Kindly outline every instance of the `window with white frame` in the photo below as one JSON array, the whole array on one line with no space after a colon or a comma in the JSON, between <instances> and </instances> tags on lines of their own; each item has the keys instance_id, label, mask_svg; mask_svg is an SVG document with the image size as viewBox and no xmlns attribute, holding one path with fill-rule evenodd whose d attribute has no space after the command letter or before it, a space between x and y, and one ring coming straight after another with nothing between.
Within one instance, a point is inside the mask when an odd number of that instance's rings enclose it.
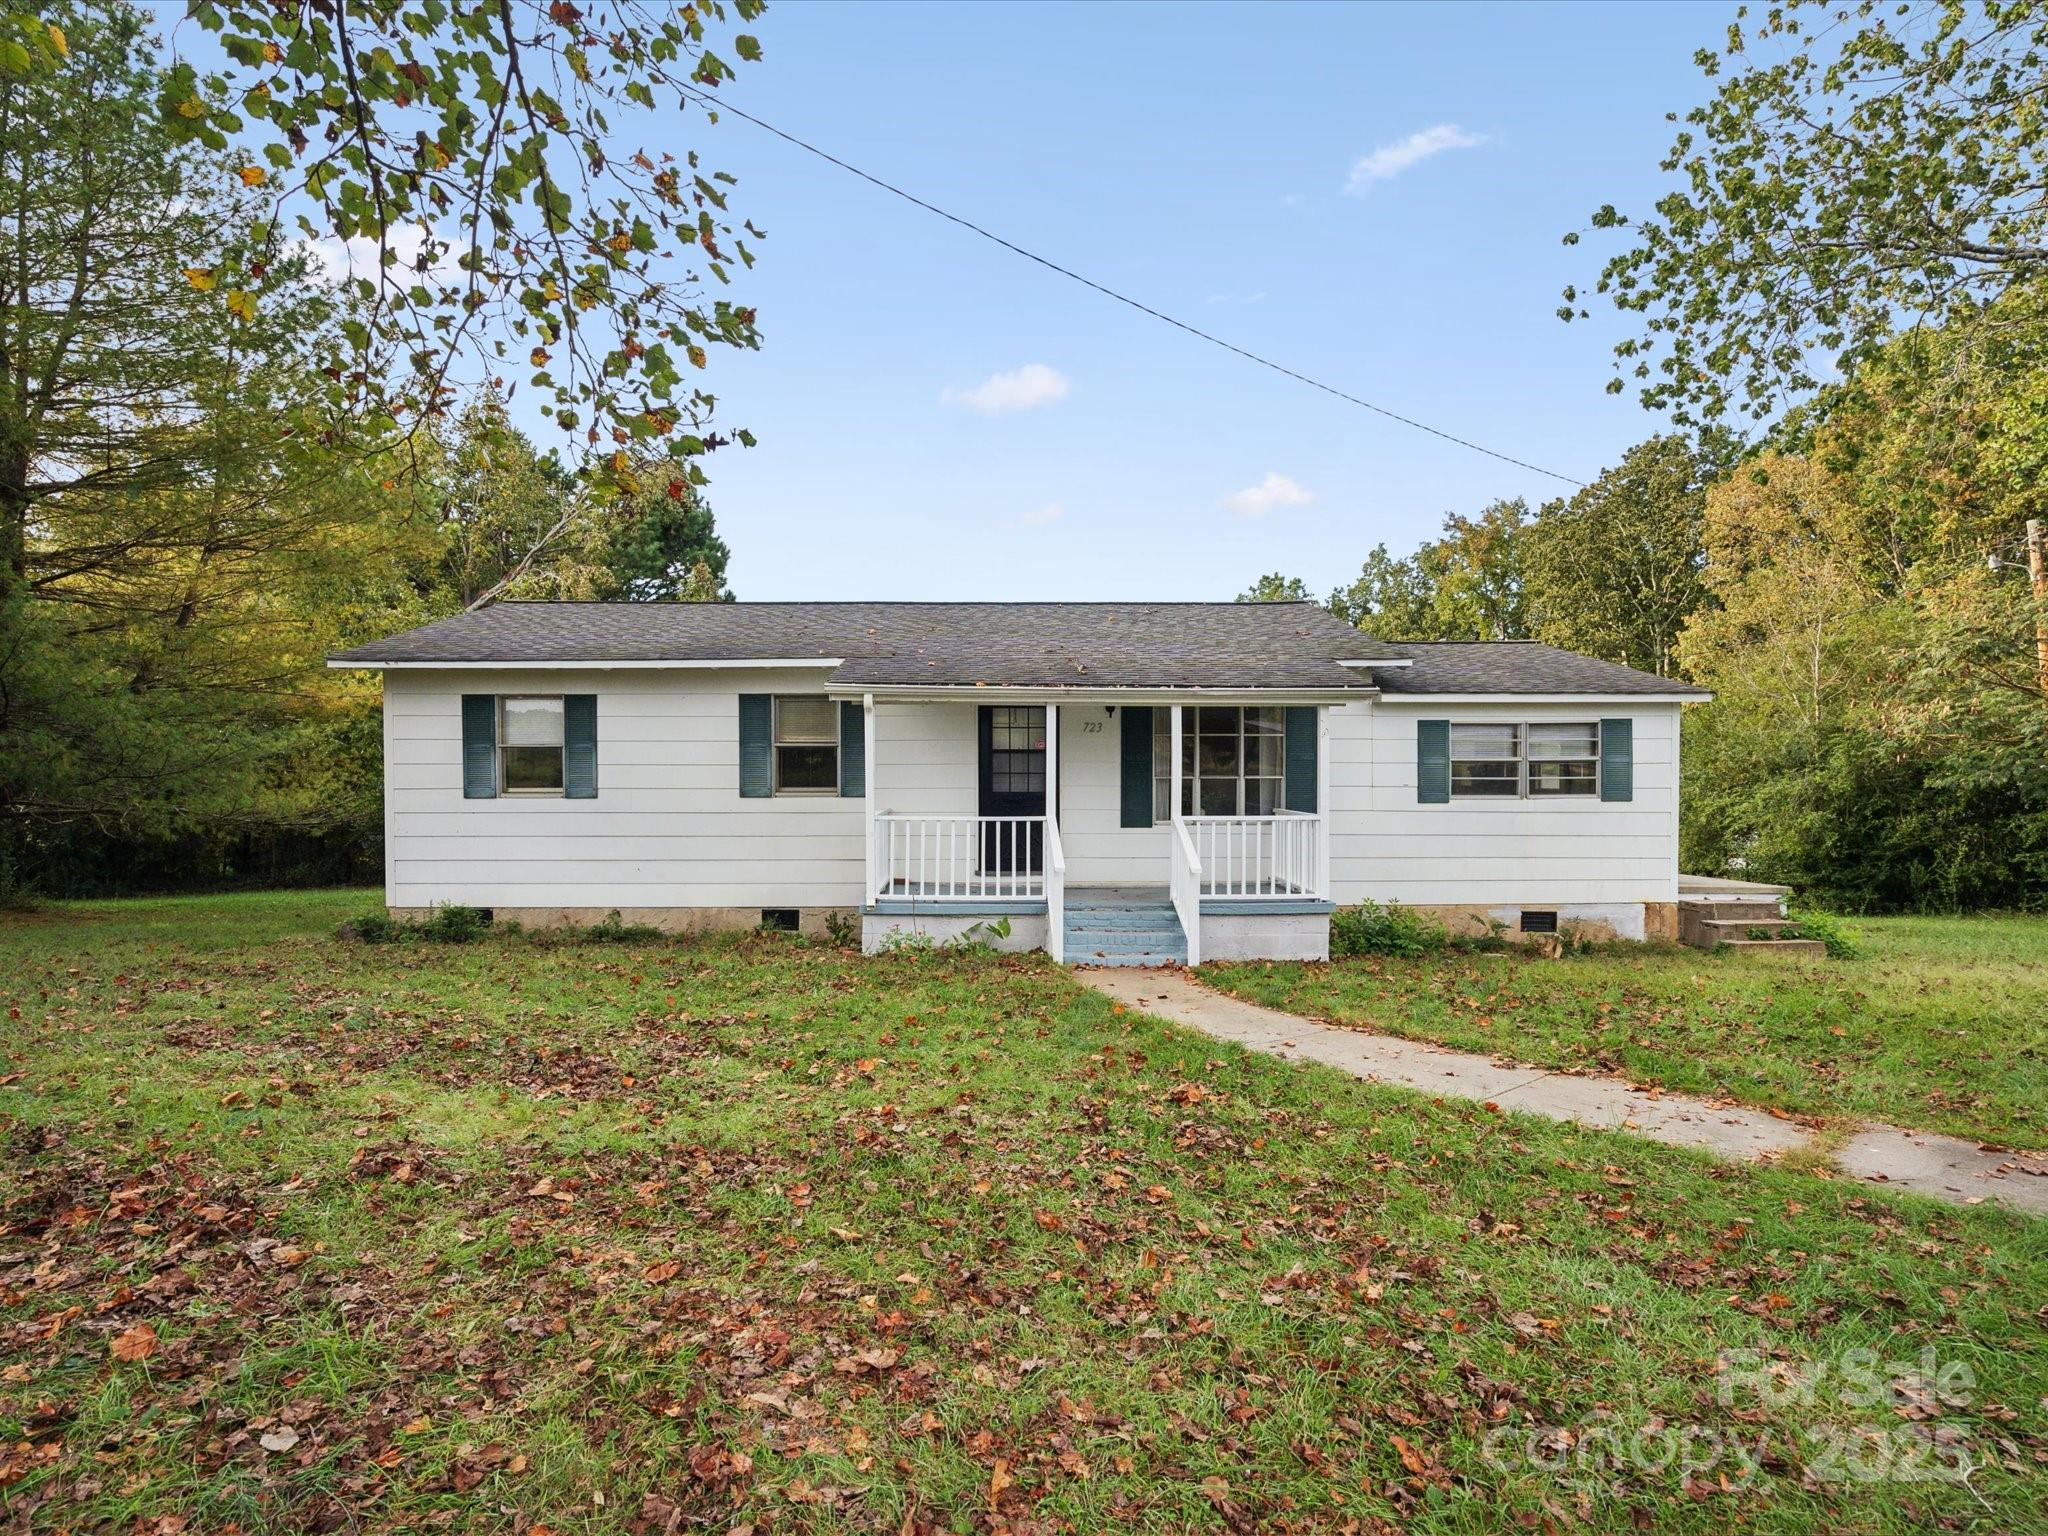
<instances>
[{"instance_id":1,"label":"window with white frame","mask_svg":"<svg viewBox=\"0 0 2048 1536\"><path fill-rule=\"evenodd\" d=\"M1206 706L1184 710L1181 771L1181 810L1184 815L1272 815L1284 808L1285 712L1281 708ZM1160 824L1171 820L1171 707L1153 709L1154 820Z\"/></svg>"},{"instance_id":2,"label":"window with white frame","mask_svg":"<svg viewBox=\"0 0 2048 1536\"><path fill-rule=\"evenodd\" d=\"M1452 723L1450 729L1450 792L1453 798L1535 798L1598 795L1599 729L1597 722L1559 723Z\"/></svg>"},{"instance_id":3,"label":"window with white frame","mask_svg":"<svg viewBox=\"0 0 2048 1536\"><path fill-rule=\"evenodd\" d=\"M564 785L564 701L562 696L508 696L500 699L500 787L505 794L563 794Z\"/></svg>"},{"instance_id":4,"label":"window with white frame","mask_svg":"<svg viewBox=\"0 0 2048 1536\"><path fill-rule=\"evenodd\" d=\"M790 795L837 794L839 785L839 706L832 700L818 696L775 696L773 706L774 793Z\"/></svg>"}]
</instances>

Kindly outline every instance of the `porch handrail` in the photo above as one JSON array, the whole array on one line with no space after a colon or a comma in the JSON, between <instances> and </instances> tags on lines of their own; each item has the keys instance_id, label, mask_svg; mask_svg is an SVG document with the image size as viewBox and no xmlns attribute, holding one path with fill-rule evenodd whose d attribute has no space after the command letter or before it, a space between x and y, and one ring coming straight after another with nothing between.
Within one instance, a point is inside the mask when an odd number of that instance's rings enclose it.
<instances>
[{"instance_id":1,"label":"porch handrail","mask_svg":"<svg viewBox=\"0 0 2048 1536\"><path fill-rule=\"evenodd\" d=\"M1324 899L1324 840L1328 834L1324 818L1319 813L1279 810L1269 815L1247 816L1206 815L1186 818L1203 873L1199 892L1204 898L1257 901Z\"/></svg>"},{"instance_id":2,"label":"porch handrail","mask_svg":"<svg viewBox=\"0 0 2048 1536\"><path fill-rule=\"evenodd\" d=\"M1044 899L1047 881L1033 847L1043 847L1044 816L932 815L885 813L875 816L876 899L947 900Z\"/></svg>"},{"instance_id":3,"label":"porch handrail","mask_svg":"<svg viewBox=\"0 0 2048 1536\"><path fill-rule=\"evenodd\" d=\"M1171 899L1185 936L1188 966L1195 967L1201 963L1200 934L1200 906L1203 866L1186 819L1177 812L1172 819L1173 832L1170 889Z\"/></svg>"},{"instance_id":4,"label":"porch handrail","mask_svg":"<svg viewBox=\"0 0 2048 1536\"><path fill-rule=\"evenodd\" d=\"M1054 964L1064 964L1064 904L1065 858L1056 816L1049 813L1045 819L1043 859L1048 928L1047 946Z\"/></svg>"}]
</instances>

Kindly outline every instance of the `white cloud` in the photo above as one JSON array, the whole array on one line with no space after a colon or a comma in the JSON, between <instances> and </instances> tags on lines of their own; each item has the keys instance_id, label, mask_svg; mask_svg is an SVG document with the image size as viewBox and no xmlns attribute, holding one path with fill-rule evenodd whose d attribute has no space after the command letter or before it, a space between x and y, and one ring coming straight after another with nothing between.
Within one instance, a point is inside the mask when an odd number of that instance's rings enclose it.
<instances>
[{"instance_id":1,"label":"white cloud","mask_svg":"<svg viewBox=\"0 0 2048 1536\"><path fill-rule=\"evenodd\" d=\"M1439 124L1416 132L1396 142L1380 146L1354 163L1345 191L1352 194L1364 193L1373 183L1391 179L1420 162L1449 150L1471 148L1488 142L1485 135L1469 133L1454 124Z\"/></svg>"},{"instance_id":2,"label":"white cloud","mask_svg":"<svg viewBox=\"0 0 2048 1536\"><path fill-rule=\"evenodd\" d=\"M943 398L947 403L959 403L985 415L996 415L1031 409L1063 400L1070 391L1070 382L1063 374L1043 363L1031 363L1010 372L996 373L979 385L965 391L947 390Z\"/></svg>"},{"instance_id":3,"label":"white cloud","mask_svg":"<svg viewBox=\"0 0 2048 1536\"><path fill-rule=\"evenodd\" d=\"M1258 484L1236 492L1224 498L1223 504L1228 510L1246 517L1264 516L1279 508L1301 506L1313 501L1313 494L1290 478L1277 472L1269 472Z\"/></svg>"},{"instance_id":4,"label":"white cloud","mask_svg":"<svg viewBox=\"0 0 2048 1536\"><path fill-rule=\"evenodd\" d=\"M332 282L355 278L376 278L382 272L385 282L406 288L422 279L416 265L428 241L427 231L417 224L405 223L390 228L388 243L397 260L390 268L381 266L382 248L373 236L357 236L345 241L331 235L298 242L311 257L316 267ZM430 264L427 279L445 284L467 280L459 264L467 246L453 244Z\"/></svg>"},{"instance_id":5,"label":"white cloud","mask_svg":"<svg viewBox=\"0 0 2048 1536\"><path fill-rule=\"evenodd\" d=\"M1024 523L1034 525L1045 525L1059 520L1063 515L1063 506L1058 503L1050 503L1039 509L1026 511L1020 517Z\"/></svg>"}]
</instances>

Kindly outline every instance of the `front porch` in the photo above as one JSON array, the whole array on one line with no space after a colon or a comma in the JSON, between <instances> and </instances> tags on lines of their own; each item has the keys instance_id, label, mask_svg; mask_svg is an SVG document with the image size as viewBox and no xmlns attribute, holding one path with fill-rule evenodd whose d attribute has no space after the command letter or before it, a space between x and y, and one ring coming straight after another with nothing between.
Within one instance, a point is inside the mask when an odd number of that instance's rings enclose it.
<instances>
[{"instance_id":1,"label":"front porch","mask_svg":"<svg viewBox=\"0 0 2048 1536\"><path fill-rule=\"evenodd\" d=\"M955 696L897 701L863 695L867 804L865 924L871 948L897 930L944 937L1008 917L1011 947L1043 947L1062 963L1200 963L1204 955L1317 957L1326 952L1329 898L1327 707L1245 700L1079 702L1013 699L997 705L962 702ZM1268 928L1277 937L1269 952L1258 939Z\"/></svg>"}]
</instances>

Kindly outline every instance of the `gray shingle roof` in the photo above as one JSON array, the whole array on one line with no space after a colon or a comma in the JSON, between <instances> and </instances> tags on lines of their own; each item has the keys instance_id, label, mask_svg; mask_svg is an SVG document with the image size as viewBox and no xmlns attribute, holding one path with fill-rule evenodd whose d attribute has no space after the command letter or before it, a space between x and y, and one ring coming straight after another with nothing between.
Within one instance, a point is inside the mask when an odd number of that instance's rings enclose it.
<instances>
[{"instance_id":1,"label":"gray shingle roof","mask_svg":"<svg viewBox=\"0 0 2048 1536\"><path fill-rule=\"evenodd\" d=\"M830 680L837 685L1154 687L1370 689L1372 676L1338 661L1396 657L1395 648L1362 635L1313 603L926 603L868 602L691 604L505 602L342 652L330 659L340 663L692 661L844 658Z\"/></svg>"},{"instance_id":2,"label":"gray shingle roof","mask_svg":"<svg viewBox=\"0 0 2048 1536\"><path fill-rule=\"evenodd\" d=\"M1712 696L1706 689L1536 642L1459 642L1400 643L1391 648L1411 659L1410 667L1384 669L1373 674L1384 694L1563 694Z\"/></svg>"},{"instance_id":3,"label":"gray shingle roof","mask_svg":"<svg viewBox=\"0 0 2048 1536\"><path fill-rule=\"evenodd\" d=\"M582 603L504 602L335 654L336 663L591 663L839 658L829 682L847 687L944 686L1381 689L1388 695L1478 693L1633 695L1706 691L1545 645L1526 642L1390 643L1354 630L1315 603L1053 602ZM1337 663L1373 660L1411 663L1363 670Z\"/></svg>"}]
</instances>

